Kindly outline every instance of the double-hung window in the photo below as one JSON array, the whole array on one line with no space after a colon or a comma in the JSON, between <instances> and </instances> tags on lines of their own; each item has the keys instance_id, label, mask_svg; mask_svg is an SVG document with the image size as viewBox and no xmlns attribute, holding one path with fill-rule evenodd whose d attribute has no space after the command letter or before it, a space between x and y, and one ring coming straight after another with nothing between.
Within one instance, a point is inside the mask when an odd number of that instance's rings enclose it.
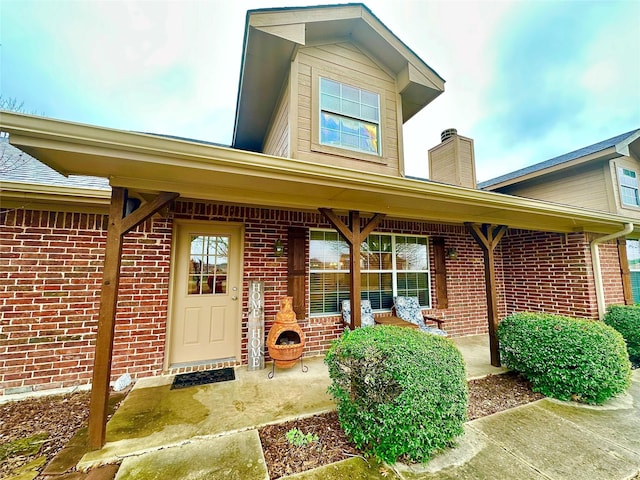
<instances>
[{"instance_id":1,"label":"double-hung window","mask_svg":"<svg viewBox=\"0 0 640 480\"><path fill-rule=\"evenodd\" d=\"M361 298L370 300L373 310L391 310L394 296L418 296L421 306L430 307L430 280L428 246L428 238L423 236L415 236L372 233L361 245L360 263L361 269ZM349 299L349 247L334 231L312 230L310 236L310 315L323 315L339 313L342 300Z\"/></svg>"},{"instance_id":2,"label":"double-hung window","mask_svg":"<svg viewBox=\"0 0 640 480\"><path fill-rule=\"evenodd\" d=\"M380 155L380 96L376 93L320 77L319 81L320 93L320 144L376 155Z\"/></svg>"},{"instance_id":3,"label":"double-hung window","mask_svg":"<svg viewBox=\"0 0 640 480\"><path fill-rule=\"evenodd\" d=\"M621 200L623 205L630 206L640 206L640 199L638 181L637 175L635 171L620 167L618 170L618 174L620 189Z\"/></svg>"}]
</instances>

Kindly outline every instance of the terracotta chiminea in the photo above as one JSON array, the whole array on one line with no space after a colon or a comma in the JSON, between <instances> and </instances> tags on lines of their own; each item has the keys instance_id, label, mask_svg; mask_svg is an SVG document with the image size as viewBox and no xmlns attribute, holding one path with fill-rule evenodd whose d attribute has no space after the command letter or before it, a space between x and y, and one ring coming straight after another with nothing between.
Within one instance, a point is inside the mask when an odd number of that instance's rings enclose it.
<instances>
[{"instance_id":1,"label":"terracotta chiminea","mask_svg":"<svg viewBox=\"0 0 640 480\"><path fill-rule=\"evenodd\" d=\"M294 366L297 361L302 358L303 351L305 340L304 334L297 322L295 313L292 308L292 303L293 297L282 297L280 302L281 307L276 316L275 322L271 328L267 337L267 345L269 354L273 361L272 373L268 376L271 378L276 366L283 368L290 368Z\"/></svg>"}]
</instances>

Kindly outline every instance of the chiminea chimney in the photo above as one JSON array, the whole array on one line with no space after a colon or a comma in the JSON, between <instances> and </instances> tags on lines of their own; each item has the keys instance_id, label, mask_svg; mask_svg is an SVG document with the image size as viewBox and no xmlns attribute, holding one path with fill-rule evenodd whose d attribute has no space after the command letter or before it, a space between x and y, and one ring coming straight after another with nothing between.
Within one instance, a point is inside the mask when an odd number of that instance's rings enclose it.
<instances>
[{"instance_id":1,"label":"chiminea chimney","mask_svg":"<svg viewBox=\"0 0 640 480\"><path fill-rule=\"evenodd\" d=\"M440 182L471 188L477 188L475 170L475 165L474 144L472 139L458 135L455 128L445 129L441 134L441 143L428 151L429 166L429 179Z\"/></svg>"}]
</instances>

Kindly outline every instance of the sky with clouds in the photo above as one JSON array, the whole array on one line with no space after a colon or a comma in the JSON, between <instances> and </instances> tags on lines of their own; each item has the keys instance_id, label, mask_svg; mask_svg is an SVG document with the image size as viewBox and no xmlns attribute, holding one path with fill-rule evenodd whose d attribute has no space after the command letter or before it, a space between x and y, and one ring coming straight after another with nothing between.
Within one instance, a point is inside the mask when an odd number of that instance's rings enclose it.
<instances>
[{"instance_id":1,"label":"sky with clouds","mask_svg":"<svg viewBox=\"0 0 640 480\"><path fill-rule=\"evenodd\" d=\"M440 142L440 131L454 126L460 134L474 139L478 180L485 180L597 142L640 127L640 0L571 1L511 0L495 1L368 0L364 2L389 29L446 80L445 92L405 125L405 157L408 175L427 177L427 150ZM321 0L188 0L184 1L76 0L0 0L0 91L3 98L22 101L26 110L50 117L120 129L175 135L228 144L232 138L246 11L250 9L335 3Z\"/></svg>"}]
</instances>

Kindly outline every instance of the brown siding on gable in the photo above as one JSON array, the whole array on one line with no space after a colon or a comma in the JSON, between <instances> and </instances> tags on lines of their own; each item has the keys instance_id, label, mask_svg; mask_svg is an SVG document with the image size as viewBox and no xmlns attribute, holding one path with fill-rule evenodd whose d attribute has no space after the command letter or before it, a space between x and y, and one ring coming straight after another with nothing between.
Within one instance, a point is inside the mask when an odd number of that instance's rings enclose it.
<instances>
[{"instance_id":1,"label":"brown siding on gable","mask_svg":"<svg viewBox=\"0 0 640 480\"><path fill-rule=\"evenodd\" d=\"M289 141L290 141L289 128L289 88L287 88L281 98L271 123L265 142L263 153L281 157L289 158L290 154Z\"/></svg>"},{"instance_id":2,"label":"brown siding on gable","mask_svg":"<svg viewBox=\"0 0 640 480\"><path fill-rule=\"evenodd\" d=\"M499 189L498 192L524 197L538 199L558 203L614 213L616 212L615 207L611 202L607 191L605 173L602 163L596 163L578 167L569 171L565 171L547 175L542 178Z\"/></svg>"},{"instance_id":3,"label":"brown siding on gable","mask_svg":"<svg viewBox=\"0 0 640 480\"><path fill-rule=\"evenodd\" d=\"M396 176L400 174L400 166L398 146L398 109L395 79L379 67L372 59L351 43L344 43L305 47L299 50L297 60L299 65L297 86L298 90L298 110L297 125L291 125L298 131L298 142L292 155L300 159L355 169L392 175ZM358 159L359 154L345 149L333 149L328 153L317 148L318 126L317 111L318 93L313 87L318 84L318 76L324 76L340 82L372 91L380 95L381 127L381 139L382 155L378 157L373 155L366 155L366 159Z\"/></svg>"}]
</instances>

